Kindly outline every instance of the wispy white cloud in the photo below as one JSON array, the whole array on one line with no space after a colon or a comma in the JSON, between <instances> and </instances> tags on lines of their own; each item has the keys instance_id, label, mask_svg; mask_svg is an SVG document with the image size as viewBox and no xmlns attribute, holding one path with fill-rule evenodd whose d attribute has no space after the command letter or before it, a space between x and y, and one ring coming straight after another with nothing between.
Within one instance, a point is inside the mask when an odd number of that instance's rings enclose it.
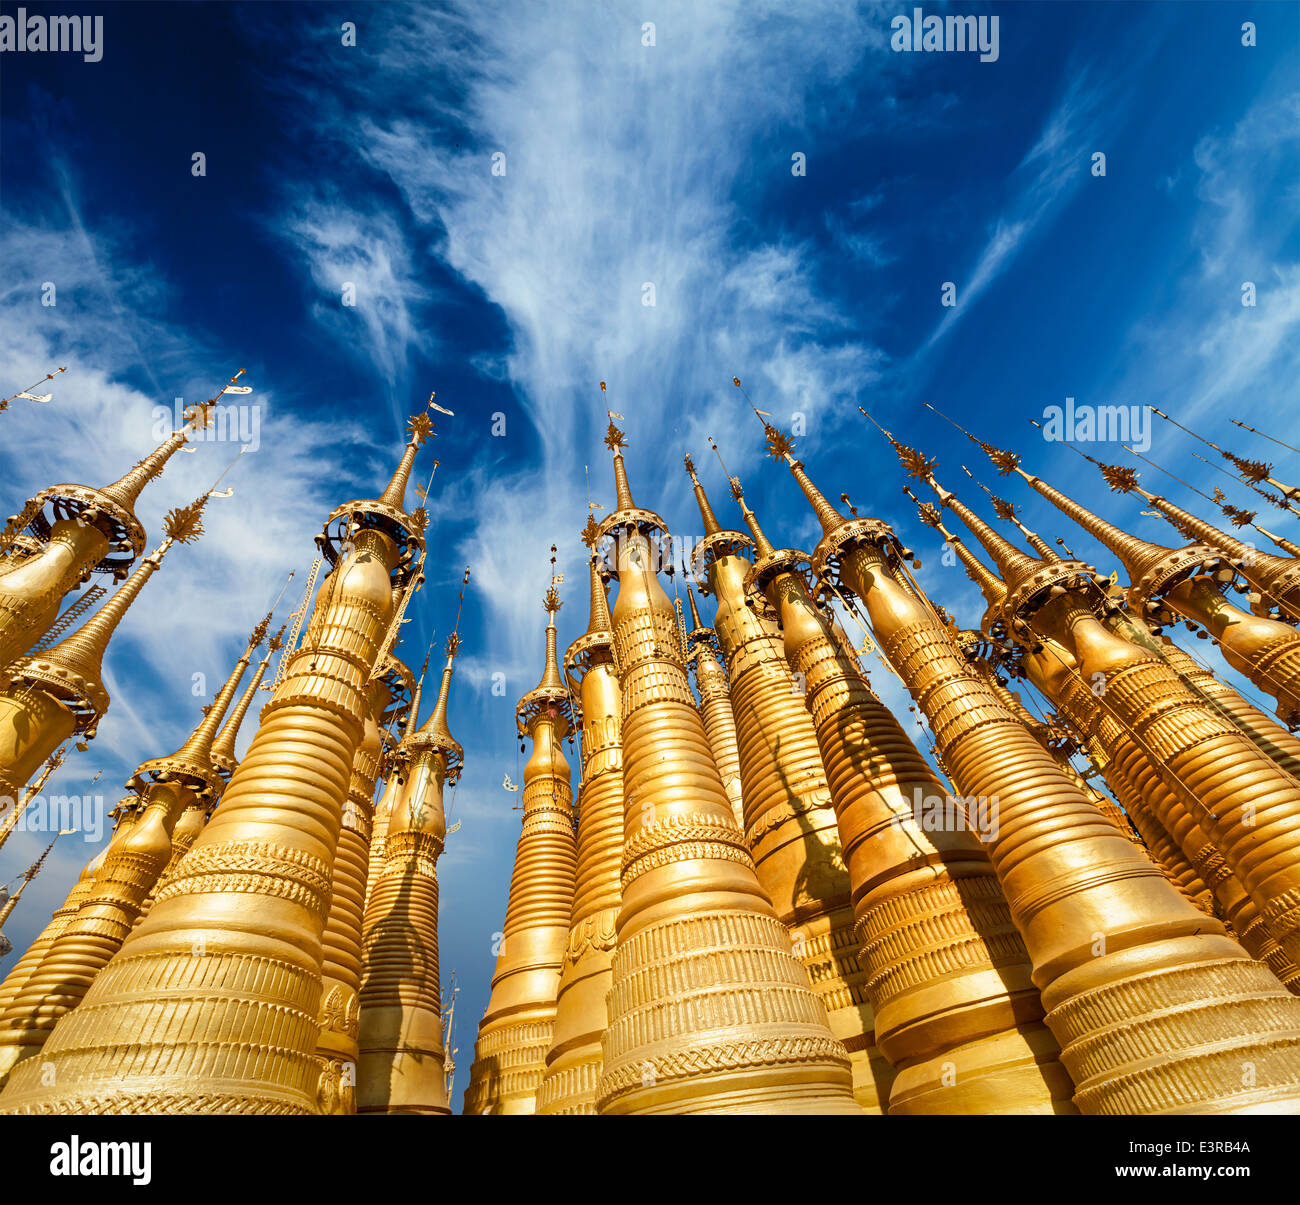
<instances>
[{"instance_id":1,"label":"wispy white cloud","mask_svg":"<svg viewBox=\"0 0 1300 1205\"><path fill-rule=\"evenodd\" d=\"M928 351L953 328L1016 258L1031 236L1046 225L1083 181L1089 178L1090 162L1087 152L1094 148L1093 138L1099 113L1113 102L1112 90L1093 84L1088 72L1074 74L1057 106L1046 121L1037 140L1022 159L1008 183L1015 196L993 222L984 245L963 279L955 280L958 304L946 310L920 350Z\"/></svg>"},{"instance_id":2,"label":"wispy white cloud","mask_svg":"<svg viewBox=\"0 0 1300 1205\"><path fill-rule=\"evenodd\" d=\"M537 458L524 466L495 462L476 495L474 529L458 550L476 565L476 590L490 610L494 658L509 667L535 661L549 544L559 543L567 572L581 573L581 549L572 538L585 517L582 465L591 465L595 497L610 502L608 454L600 445L607 405L627 415L634 490L667 501L685 498L679 457L745 414L728 380L738 372L757 398L785 397L809 419L826 417L879 372L880 352L848 335L849 324L820 291L812 249L793 239L758 244L738 230L733 192L755 169L752 149L774 129L789 129L790 145L756 168L790 182L791 153L812 151L808 91L842 78L883 41L884 24L850 4L824 0L790 16L777 5L662 5L651 15L653 34L624 12L542 4L508 14L489 4L436 13L415 10L373 48L383 76L370 78L366 95L349 95L353 151L396 183L410 214L449 265L502 310L510 330L511 349L483 371L511 382L536 432ZM733 450L737 470L758 455L752 434ZM420 91L416 81L452 78L452 89ZM287 216L282 232L304 243L299 224ZM772 73L773 60L799 64L795 71ZM449 126L460 132L454 148L444 134Z\"/></svg>"}]
</instances>

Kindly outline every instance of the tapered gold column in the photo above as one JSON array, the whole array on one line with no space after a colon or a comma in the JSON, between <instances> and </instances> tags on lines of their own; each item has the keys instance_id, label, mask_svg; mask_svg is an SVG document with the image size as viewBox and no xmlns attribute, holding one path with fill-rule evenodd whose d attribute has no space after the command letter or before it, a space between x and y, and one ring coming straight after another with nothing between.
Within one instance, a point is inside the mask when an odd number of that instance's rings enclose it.
<instances>
[{"instance_id":1,"label":"tapered gold column","mask_svg":"<svg viewBox=\"0 0 1300 1205\"><path fill-rule=\"evenodd\" d=\"M872 1008L867 991L867 971L858 961L850 878L840 843L838 825L813 722L805 706L804 687L791 676L775 617L757 614L746 597L744 583L751 562L738 553L751 542L739 531L721 531L689 457L685 461L707 534L701 548L708 589L718 600L715 627L728 670L745 809L743 830L761 884L792 935L795 953L807 967L812 985L825 1001L832 1030L850 1054L856 1100L870 1112L884 1112L894 1070L876 1046ZM739 482L732 478L733 493L739 498Z\"/></svg>"},{"instance_id":2,"label":"tapered gold column","mask_svg":"<svg viewBox=\"0 0 1300 1205\"><path fill-rule=\"evenodd\" d=\"M825 1005L791 951L790 935L771 907L734 820L688 682L673 609L659 582L649 535L666 529L659 516L634 506L625 476L621 433L611 422L607 442L613 451L619 503L599 532L615 538L619 592L613 613L615 661L622 689L625 813L622 900L597 1109L607 1113L758 1112L857 1112L846 1048L831 1034Z\"/></svg>"},{"instance_id":3,"label":"tapered gold column","mask_svg":"<svg viewBox=\"0 0 1300 1205\"><path fill-rule=\"evenodd\" d=\"M580 692L582 765L574 897L568 940L561 969L555 1025L546 1069L538 1095L539 1114L595 1114L597 1085L603 1069L602 1039L608 1024L606 999L612 980L623 846L624 810L620 688L612 657L612 625L605 588L593 556L590 566L591 605L588 629L566 651L565 666L572 689Z\"/></svg>"},{"instance_id":4,"label":"tapered gold column","mask_svg":"<svg viewBox=\"0 0 1300 1205\"><path fill-rule=\"evenodd\" d=\"M745 811L743 829L761 884L792 935L795 954L807 967L812 985L825 1002L833 1034L844 1043L851 1059L855 1098L868 1112L883 1113L889 1096L894 1068L876 1046L874 1017L867 990L868 972L858 960L859 940L855 937L850 878L841 845L837 820L813 722L805 705L804 685L793 679L774 616L756 614L743 588L750 561L739 553L751 543L740 531L722 531L689 457L685 460L707 534L701 548L707 588L718 600L714 624L729 676ZM739 482L732 478L733 493L739 498Z\"/></svg>"},{"instance_id":5,"label":"tapered gold column","mask_svg":"<svg viewBox=\"0 0 1300 1205\"><path fill-rule=\"evenodd\" d=\"M1113 526L1043 481L1020 468L1018 455L981 443L1000 473L1016 473L1115 554L1130 578L1129 607L1136 614L1163 624L1173 622L1180 616L1205 630L1217 643L1227 663L1277 700L1277 712L1289 725L1300 720L1300 633L1291 625L1260 615L1253 615L1232 603L1223 592L1223 583L1230 581L1239 567L1231 556L1206 543L1194 543L1177 550L1142 540ZM1138 489L1135 471L1101 465L1106 481L1115 492L1139 492L1156 501Z\"/></svg>"},{"instance_id":6,"label":"tapered gold column","mask_svg":"<svg viewBox=\"0 0 1300 1205\"><path fill-rule=\"evenodd\" d=\"M53 943L37 969L0 1019L0 1066L10 1066L39 1052L60 1019L80 1002L96 976L122 944L173 853L173 833L183 816L195 813L201 816L226 785L211 762L210 747L254 652L265 637L270 618L269 614L251 634L248 646L190 736L175 753L141 763L127 786L141 796L144 808L129 837L111 846L80 909Z\"/></svg>"},{"instance_id":7,"label":"tapered gold column","mask_svg":"<svg viewBox=\"0 0 1300 1205\"><path fill-rule=\"evenodd\" d=\"M323 928L329 901L331 871L355 748L362 738L366 684L392 621L392 585L409 579L422 544L423 511L413 518L400 509L415 450L430 432L427 419L419 415L397 473L382 497L345 504L331 515L320 545L334 568L321 588L305 637L263 714L263 722L214 815L149 914L98 976L80 1006L63 1019L45 1046L41 1066L54 1065L54 1075L42 1077L34 1060L17 1068L0 1103L5 1112L212 1112L311 1113L315 1106Z\"/></svg>"},{"instance_id":8,"label":"tapered gold column","mask_svg":"<svg viewBox=\"0 0 1300 1205\"><path fill-rule=\"evenodd\" d=\"M455 630L446 643L446 661L434 710L426 723L401 741L404 784L390 805L382 861L370 891L365 917L357 1096L358 1113L448 1114L438 949L439 892L436 868L447 834L444 787L457 781L463 768L463 751L448 730L448 709L454 659L460 644ZM419 688L412 703L412 724L418 721Z\"/></svg>"},{"instance_id":9,"label":"tapered gold column","mask_svg":"<svg viewBox=\"0 0 1300 1205\"><path fill-rule=\"evenodd\" d=\"M743 833L745 824L738 741L728 682L716 650L717 635L700 620L693 590L687 589L693 627L688 635L690 664L694 670L696 688L700 697L699 707L712 754L731 804L737 826Z\"/></svg>"},{"instance_id":10,"label":"tapered gold column","mask_svg":"<svg viewBox=\"0 0 1300 1205\"><path fill-rule=\"evenodd\" d=\"M400 800L409 763L407 739L416 731L421 703L423 683L428 664L427 655L418 680L413 680L410 671L397 657L389 655L393 670L402 678L405 697L410 698L399 738L385 731L385 747L380 766L380 773L384 780L384 787L375 806L367 871L365 912L363 916L363 933L371 924L369 909L375 884L384 863L388 827L394 804Z\"/></svg>"},{"instance_id":11,"label":"tapered gold column","mask_svg":"<svg viewBox=\"0 0 1300 1205\"><path fill-rule=\"evenodd\" d=\"M530 738L534 750L524 769L522 795L523 818L489 1003L479 1026L474 1061L464 1100L465 1114L530 1114L536 1112L538 1091L553 1038L560 973L568 941L575 886L576 857L569 767L560 744L573 730L573 708L559 671L555 617L561 604L553 586L546 595L546 667L540 685L519 700L516 717L520 739Z\"/></svg>"},{"instance_id":12,"label":"tapered gold column","mask_svg":"<svg viewBox=\"0 0 1300 1205\"><path fill-rule=\"evenodd\" d=\"M892 714L884 707L840 644L811 595L802 572L809 558L794 549L774 550L742 496L738 498L758 552L745 587L779 617L789 664L802 678L835 803L852 883L856 928L876 1018L877 1041L899 1071L888 1098L890 1113L1073 1113L1073 1085L1060 1063L1057 1042L1045 1024L1028 957L982 843L995 835L969 826Z\"/></svg>"},{"instance_id":13,"label":"tapered gold column","mask_svg":"<svg viewBox=\"0 0 1300 1205\"><path fill-rule=\"evenodd\" d=\"M110 814L114 817L114 833L108 845L89 860L61 906L55 910L49 922L0 985L0 1018L18 995L49 949L89 895L94 883L95 876L102 865L113 843L125 841L144 808L139 797L132 796L119 802Z\"/></svg>"},{"instance_id":14,"label":"tapered gold column","mask_svg":"<svg viewBox=\"0 0 1300 1205\"><path fill-rule=\"evenodd\" d=\"M366 892L374 794L383 745L380 720L392 699L391 685L380 676L368 683L368 700L363 737L355 752L333 867L330 904L322 939L322 993L317 1057L321 1064L317 1111L325 1115L352 1115L358 1111L360 992L362 976L363 915Z\"/></svg>"},{"instance_id":15,"label":"tapered gold column","mask_svg":"<svg viewBox=\"0 0 1300 1205\"><path fill-rule=\"evenodd\" d=\"M11 536L28 527L37 541L30 557L0 560L0 669L31 648L53 625L64 596L93 571L110 574L120 581L143 550L146 537L133 509L147 481L160 476L169 458L185 444L190 433L209 425L215 400L186 410L184 424L118 481L99 489L73 484L54 485L32 498L17 516L11 516L4 536Z\"/></svg>"},{"instance_id":16,"label":"tapered gold column","mask_svg":"<svg viewBox=\"0 0 1300 1205\"><path fill-rule=\"evenodd\" d=\"M1293 964L1300 964L1300 782L1237 727L1233 720L1188 688L1164 658L1107 628L1093 612L1118 610L1115 604L1086 597L1096 590L1096 571L1075 561L1045 570L1029 558L1013 565L1015 553L993 546L986 531L976 531L1007 575L1011 603L1031 617L1033 632L1052 637L1072 655L1085 681L1103 684L1102 702L1131 733L1171 792L1189 803L1194 818L1256 905L1265 925ZM1110 526L1039 480L1021 472L1015 455L985 448L1000 468L1017 473L1117 553L1134 583L1128 595L1133 603L1153 596L1180 608L1188 599L1200 599L1215 615L1206 622L1229 624L1225 611L1236 611L1243 619L1233 627L1267 625L1287 629L1284 644L1300 650L1300 634L1285 625L1245 614L1225 602L1212 576L1218 556L1203 545L1174 550L1148 544ZM1042 599L1051 585L1059 588L1050 598ZM1013 588L1010 577L1013 570L1020 584ZM962 514L968 526L979 521ZM1167 831L1175 827L1162 816Z\"/></svg>"},{"instance_id":17,"label":"tapered gold column","mask_svg":"<svg viewBox=\"0 0 1300 1205\"><path fill-rule=\"evenodd\" d=\"M789 438L769 428L769 448L788 463L826 532L813 564L862 600L883 653L898 670L927 718L959 791L997 805L998 836L988 850L1034 967L1049 1026L1062 1044L1061 1060L1076 1084L1075 1103L1085 1113L1300 1111L1295 1072L1300 1024L1292 1020L1293 1000L1269 972L1182 898L1160 873L1069 781L1042 748L972 673L921 596L898 585L899 549L890 529L876 519L845 519L821 495L792 454ZM1251 1083L1242 1081L1243 1060L1253 1065Z\"/></svg>"}]
</instances>

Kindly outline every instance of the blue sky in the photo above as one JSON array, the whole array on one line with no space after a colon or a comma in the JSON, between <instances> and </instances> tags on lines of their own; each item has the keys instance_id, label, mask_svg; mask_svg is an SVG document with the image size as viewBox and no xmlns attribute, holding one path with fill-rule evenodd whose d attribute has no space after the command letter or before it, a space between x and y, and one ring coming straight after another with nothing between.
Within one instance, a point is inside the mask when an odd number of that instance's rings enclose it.
<instances>
[{"instance_id":1,"label":"blue sky","mask_svg":"<svg viewBox=\"0 0 1300 1205\"><path fill-rule=\"evenodd\" d=\"M103 60L60 54L6 54L0 78L0 327L7 395L63 363L50 407L18 402L0 418L7 514L49 482L112 480L153 444L154 406L204 396L239 367L255 390L261 446L241 460L200 544L173 552L116 637L105 668L114 703L97 739L52 785L76 793L100 767L110 795L140 759L174 749L198 715L191 675L220 679L291 568L300 587L320 522L337 503L378 489L400 450L402 422L433 389L457 417L438 421L428 584L413 605L403 651L414 662L450 629L461 571L473 567L451 717L468 757L451 818L463 821L442 859L442 973L457 972L458 1098L488 990L519 818L500 779L516 775L513 702L539 678L550 543L568 576L561 639L584 628L584 464L597 501L612 501L603 405L625 414L633 492L685 537L700 534L680 456L693 452L719 512L739 523L704 437L713 434L776 544L812 544L815 525L788 476L762 461L761 435L729 381L734 372L783 427L801 415L800 452L825 492L892 521L922 555L921 583L966 625L978 621L979 597L915 519L892 454L855 411L858 403L940 462L940 479L988 515L960 464L1023 505L1026 522L1110 569L1114 562L1025 488L1004 481L921 403L929 401L994 442L1018 446L1028 467L1151 539L1177 543L1171 528L1106 492L1090 467L1028 426L1050 404L1155 405L1300 481L1300 460L1228 424L1232 416L1294 443L1300 359L1300 15L1291 4L1030 4L922 9L999 16L999 58L890 50L890 19L915 7L809 1L794 19L768 3L615 5L103 5ZM67 838L15 914L8 932L20 951L48 917L93 848ZM164 509L193 498L235 451L212 443L176 460L138 508L152 538ZM1246 506L1252 495L1190 458L1194 442L1157 426L1150 454ZM17 875L45 839L23 832L0 853L0 876ZM878 668L872 678L887 701L904 706L898 687ZM1126 461L1119 447L1090 447L1101 460ZM1256 46L1242 46L1242 20L1256 22ZM956 285L957 306L940 305L943 282ZM1244 281L1256 284L1257 306L1241 306ZM356 46L343 46L342 22L357 23ZM491 695L492 674L506 674L506 697Z\"/></svg>"}]
</instances>

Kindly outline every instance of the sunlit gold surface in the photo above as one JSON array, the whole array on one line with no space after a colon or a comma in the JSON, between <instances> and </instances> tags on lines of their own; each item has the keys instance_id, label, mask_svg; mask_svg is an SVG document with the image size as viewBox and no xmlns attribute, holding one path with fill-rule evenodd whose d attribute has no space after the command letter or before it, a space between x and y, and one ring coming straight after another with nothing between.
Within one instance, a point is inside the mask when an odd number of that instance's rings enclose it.
<instances>
[{"instance_id":1,"label":"sunlit gold surface","mask_svg":"<svg viewBox=\"0 0 1300 1205\"><path fill-rule=\"evenodd\" d=\"M935 616L895 581L886 534L857 519L858 529L834 510L787 451L789 466L816 510L826 533L817 555L865 605L885 656L895 665L929 720L944 760L962 793L998 800L998 838L988 844L992 860L1029 954L1050 1027L1061 1043L1061 1060L1076 1084L1075 1103L1084 1113L1300 1111L1297 1075L1300 1028L1289 1016L1293 1002L1274 976L1182 897L1061 772L1047 753L967 668ZM1255 1082L1243 1086L1240 1068L1243 1058L1257 1067ZM1167 1032L1171 1008L1176 1010L1183 1035L1175 1042ZM1260 1034L1260 1014L1275 1017L1267 1037ZM1118 1009L1126 1019L1121 1030L1110 1020Z\"/></svg>"},{"instance_id":2,"label":"sunlit gold surface","mask_svg":"<svg viewBox=\"0 0 1300 1205\"><path fill-rule=\"evenodd\" d=\"M322 545L335 567L323 585L303 641L263 714L263 722L218 809L149 913L97 977L82 1003L59 1023L42 1052L41 1066L54 1068L53 1075L26 1075L36 1062L19 1065L0 1103L9 1112L314 1112L319 1076L315 1054L321 991L322 935L330 899L331 873L355 750L363 737L367 682L391 620L393 574L406 575L421 538L398 507L420 438L414 435L383 498L354 503L334 513L352 529L340 556L341 535L327 532Z\"/></svg>"},{"instance_id":3,"label":"sunlit gold surface","mask_svg":"<svg viewBox=\"0 0 1300 1205\"><path fill-rule=\"evenodd\" d=\"M559 604L552 591L547 600L548 621L545 671L540 685L519 701L519 729L532 741L532 753L524 768L522 792L523 817L504 924L497 945L498 955L489 1003L480 1023L464 1110L468 1114L531 1114L537 1111L537 1095L553 1039L560 975L568 943L575 885L576 854L569 766L560 746L573 728L573 715L558 667L555 616Z\"/></svg>"},{"instance_id":4,"label":"sunlit gold surface","mask_svg":"<svg viewBox=\"0 0 1300 1205\"><path fill-rule=\"evenodd\" d=\"M438 932L439 891L436 865L446 840L445 786L456 781L461 769L461 749L448 730L448 709L457 639L454 634L447 646L447 657L435 706L427 722L401 741L401 787L392 794L384 821L385 841L365 908L357 1096L357 1112L449 1114L442 1027ZM418 718L418 691L412 706L412 726Z\"/></svg>"},{"instance_id":5,"label":"sunlit gold surface","mask_svg":"<svg viewBox=\"0 0 1300 1205\"><path fill-rule=\"evenodd\" d=\"M545 1073L538 1095L539 1114L595 1114L596 1090L603 1068L602 1039L608 1024L606 998L611 985L619 903L624 824L620 689L612 658L612 624L605 592L593 558L590 569L592 605L588 629L566 653L566 670L577 683L581 699L581 778L575 889L568 941L562 966L554 1030Z\"/></svg>"},{"instance_id":6,"label":"sunlit gold surface","mask_svg":"<svg viewBox=\"0 0 1300 1205\"><path fill-rule=\"evenodd\" d=\"M852 882L856 930L876 1016L877 1041L899 1071L888 1096L890 1113L1072 1113L1072 1083L1059 1063L1057 1042L1042 1022L1042 1009L1026 953L977 832L943 819L946 793L898 723L874 695L811 596L800 568L808 559L794 550L773 551L750 511L745 511L761 555L749 577L750 590L762 589L780 618L787 657L803 683L825 761Z\"/></svg>"},{"instance_id":7,"label":"sunlit gold surface","mask_svg":"<svg viewBox=\"0 0 1300 1205\"><path fill-rule=\"evenodd\" d=\"M620 452L621 434L610 424L620 508L601 526L616 536L619 591L613 614L615 659L622 689L625 813L622 898L598 1109L614 1113L705 1112L855 1112L847 1052L830 1031L824 1002L811 988L805 968L792 955L789 934L773 912L738 830L690 691L673 608L659 583L646 533L663 527L662 520L633 506Z\"/></svg>"}]
</instances>

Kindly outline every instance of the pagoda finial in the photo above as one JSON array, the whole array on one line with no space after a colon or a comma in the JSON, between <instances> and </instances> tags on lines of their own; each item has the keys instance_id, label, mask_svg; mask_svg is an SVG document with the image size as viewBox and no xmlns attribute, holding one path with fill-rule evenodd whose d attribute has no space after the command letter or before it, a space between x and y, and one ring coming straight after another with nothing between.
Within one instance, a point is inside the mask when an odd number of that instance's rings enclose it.
<instances>
[{"instance_id":1,"label":"pagoda finial","mask_svg":"<svg viewBox=\"0 0 1300 1205\"><path fill-rule=\"evenodd\" d=\"M722 527L718 521L703 487L698 478L692 456L688 454L683 457L684 466L692 482L696 502L703 521L705 534L714 535L722 531Z\"/></svg>"},{"instance_id":2,"label":"pagoda finial","mask_svg":"<svg viewBox=\"0 0 1300 1205\"><path fill-rule=\"evenodd\" d=\"M252 391L249 386L237 384L245 370L240 369L213 397L204 402L186 407L182 414L182 425L151 453L141 460L117 481L99 490L128 511L132 511L146 483L160 475L171 456L186 442L192 432L206 429L212 423L214 413L220 400L226 393L246 394Z\"/></svg>"},{"instance_id":3,"label":"pagoda finial","mask_svg":"<svg viewBox=\"0 0 1300 1205\"><path fill-rule=\"evenodd\" d=\"M956 427L982 448L1003 476L1015 471L1027 483L1111 551L1121 562L1133 581L1141 577L1147 565L1161 559L1170 549L1137 538L1104 520L1020 467L1019 454L1002 451L977 439L948 416L930 405L932 410ZM1092 459L1071 444L1066 445L1086 459Z\"/></svg>"},{"instance_id":4,"label":"pagoda finial","mask_svg":"<svg viewBox=\"0 0 1300 1205\"><path fill-rule=\"evenodd\" d=\"M142 780L146 774L169 777L177 773L190 774L204 780L206 786L215 793L219 788L212 773L218 768L212 758L214 741L255 651L265 637L272 616L269 612L250 634L249 642L211 704L205 710L202 718L183 745L168 757L148 760L136 769L136 777Z\"/></svg>"},{"instance_id":5,"label":"pagoda finial","mask_svg":"<svg viewBox=\"0 0 1300 1205\"><path fill-rule=\"evenodd\" d=\"M283 645L287 622L268 641L265 653L259 663L249 684L231 711L212 744L209 756L212 763L218 770L228 776L232 774L236 766L235 745L242 723L260 686L270 661Z\"/></svg>"},{"instance_id":6,"label":"pagoda finial","mask_svg":"<svg viewBox=\"0 0 1300 1205\"><path fill-rule=\"evenodd\" d=\"M464 572L459 593L456 623L444 646L445 663L435 707L428 720L417 731L417 740L421 742L432 741L437 747L446 750L450 759L449 766L459 767L463 755L460 744L451 736L448 725L448 713L449 697L454 662L462 643L458 631L465 590L471 576L471 570L467 567Z\"/></svg>"},{"instance_id":7,"label":"pagoda finial","mask_svg":"<svg viewBox=\"0 0 1300 1205\"><path fill-rule=\"evenodd\" d=\"M422 411L410 417L407 424L408 439L401 459L388 485L378 501L399 510L405 510L405 495L412 467L419 448L434 435L432 423L427 414Z\"/></svg>"},{"instance_id":8,"label":"pagoda finial","mask_svg":"<svg viewBox=\"0 0 1300 1205\"><path fill-rule=\"evenodd\" d=\"M587 630L588 635L612 631L612 622L606 588L598 569L598 559L593 555L589 560L590 596L589 624Z\"/></svg>"},{"instance_id":9,"label":"pagoda finial","mask_svg":"<svg viewBox=\"0 0 1300 1205\"><path fill-rule=\"evenodd\" d=\"M756 559L771 556L775 550L763 531L754 512L748 505L744 496L743 487L738 477L730 476L732 495L740 507L745 521L754 540Z\"/></svg>"},{"instance_id":10,"label":"pagoda finial","mask_svg":"<svg viewBox=\"0 0 1300 1205\"><path fill-rule=\"evenodd\" d=\"M622 451L626 444L625 433L615 424L614 419L624 420L624 416L607 408L609 422L604 442L613 454L613 463L616 485L616 510L621 511L635 509L627 477ZM601 394L606 394L606 382L600 381Z\"/></svg>"},{"instance_id":11,"label":"pagoda finial","mask_svg":"<svg viewBox=\"0 0 1300 1205\"><path fill-rule=\"evenodd\" d=\"M980 562L958 535L947 529L943 522L941 512L934 504L920 500L908 485L903 485L903 491L916 505L922 522L938 531L961 561L969 577L980 590L988 604L993 607L1000 605L1007 596L1007 587L1001 579Z\"/></svg>"},{"instance_id":12,"label":"pagoda finial","mask_svg":"<svg viewBox=\"0 0 1300 1205\"><path fill-rule=\"evenodd\" d=\"M1015 526L1032 549L1044 560L1060 560L1059 555L1044 540L1021 521L1018 515L1019 508L1014 504L996 495L963 464L961 467L964 473L987 495L998 518Z\"/></svg>"},{"instance_id":13,"label":"pagoda finial","mask_svg":"<svg viewBox=\"0 0 1300 1205\"><path fill-rule=\"evenodd\" d=\"M1003 577L1007 578L1033 572L1042 562L1017 549L960 502L957 497L938 483L934 475L937 459L927 457L919 451L899 442L864 409L859 407L864 416L877 427L894 448L908 475L924 480L936 493L941 505L957 514L990 554Z\"/></svg>"},{"instance_id":14,"label":"pagoda finial","mask_svg":"<svg viewBox=\"0 0 1300 1205\"><path fill-rule=\"evenodd\" d=\"M693 630L699 630L705 626L702 621L699 613L693 589L688 587L687 593L692 622Z\"/></svg>"}]
</instances>

